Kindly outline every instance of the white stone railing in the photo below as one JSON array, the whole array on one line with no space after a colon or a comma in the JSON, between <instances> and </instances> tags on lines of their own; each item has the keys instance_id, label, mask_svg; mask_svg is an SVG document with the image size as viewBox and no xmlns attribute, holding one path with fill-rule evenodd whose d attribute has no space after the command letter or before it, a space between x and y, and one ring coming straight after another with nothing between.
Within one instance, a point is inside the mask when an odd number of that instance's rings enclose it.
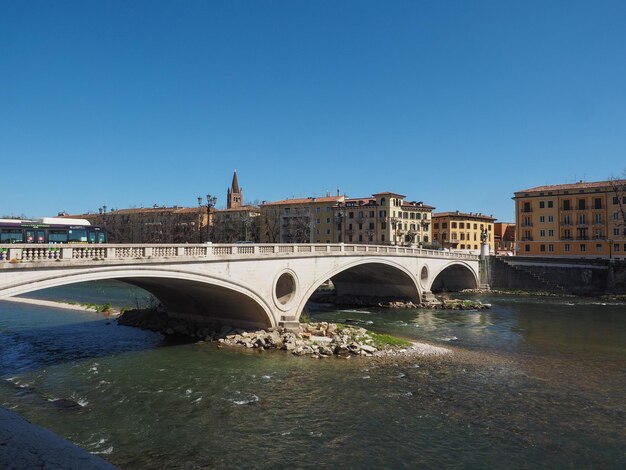
<instances>
[{"instance_id":1,"label":"white stone railing","mask_svg":"<svg viewBox=\"0 0 626 470\"><path fill-rule=\"evenodd\" d=\"M349 244L146 244L95 244L91 245L81 244L7 244L0 246L0 264L27 262L84 261L126 260L141 259L145 260L186 259L219 259L233 257L269 257L336 256L342 253L349 255L360 255L364 254L405 256L409 255L427 257L472 260L480 259L477 255L455 253L402 246Z\"/></svg>"}]
</instances>

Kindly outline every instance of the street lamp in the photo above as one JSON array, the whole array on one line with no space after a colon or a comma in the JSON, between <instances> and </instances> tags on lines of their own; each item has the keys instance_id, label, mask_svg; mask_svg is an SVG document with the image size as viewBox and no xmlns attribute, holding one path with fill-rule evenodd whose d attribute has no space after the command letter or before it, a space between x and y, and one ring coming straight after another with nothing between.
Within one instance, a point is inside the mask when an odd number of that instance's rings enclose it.
<instances>
[{"instance_id":1,"label":"street lamp","mask_svg":"<svg viewBox=\"0 0 626 470\"><path fill-rule=\"evenodd\" d=\"M210 224L211 210L216 206L217 197L207 193L206 198L206 204L204 204L207 210L207 222L206 226L207 230L206 237L207 242L211 241L210 240ZM201 196L197 196L199 207L203 207L203 199Z\"/></svg>"},{"instance_id":2,"label":"street lamp","mask_svg":"<svg viewBox=\"0 0 626 470\"><path fill-rule=\"evenodd\" d=\"M397 245L397 226L399 222L400 219L395 217L392 217L390 220L393 229L394 241L394 245Z\"/></svg>"}]
</instances>

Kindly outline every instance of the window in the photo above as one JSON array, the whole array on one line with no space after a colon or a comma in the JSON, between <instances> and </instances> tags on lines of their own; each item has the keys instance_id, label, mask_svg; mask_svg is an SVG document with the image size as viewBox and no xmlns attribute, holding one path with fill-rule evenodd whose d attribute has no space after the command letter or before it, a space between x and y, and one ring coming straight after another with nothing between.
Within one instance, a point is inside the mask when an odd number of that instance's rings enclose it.
<instances>
[{"instance_id":1,"label":"window","mask_svg":"<svg viewBox=\"0 0 626 470\"><path fill-rule=\"evenodd\" d=\"M548 247L548 251L550 252L554 252L554 244L549 244Z\"/></svg>"},{"instance_id":2,"label":"window","mask_svg":"<svg viewBox=\"0 0 626 470\"><path fill-rule=\"evenodd\" d=\"M386 224L387 226L386 222L382 222L381 225L381 229L386 229Z\"/></svg>"},{"instance_id":3,"label":"window","mask_svg":"<svg viewBox=\"0 0 626 470\"><path fill-rule=\"evenodd\" d=\"M385 234L381 234L381 242L385 242Z\"/></svg>"},{"instance_id":4,"label":"window","mask_svg":"<svg viewBox=\"0 0 626 470\"><path fill-rule=\"evenodd\" d=\"M434 229L438 229L439 227L439 223L434 223L433 226Z\"/></svg>"},{"instance_id":5,"label":"window","mask_svg":"<svg viewBox=\"0 0 626 470\"><path fill-rule=\"evenodd\" d=\"M369 225L369 229L372 230L376 227L375 226L374 222L370 222Z\"/></svg>"},{"instance_id":6,"label":"window","mask_svg":"<svg viewBox=\"0 0 626 470\"><path fill-rule=\"evenodd\" d=\"M549 215L548 218L548 222L552 223L553 221L554 223L554 217L553 215Z\"/></svg>"},{"instance_id":7,"label":"window","mask_svg":"<svg viewBox=\"0 0 626 470\"><path fill-rule=\"evenodd\" d=\"M523 212L531 212L531 203L529 202L525 202L524 205Z\"/></svg>"},{"instance_id":8,"label":"window","mask_svg":"<svg viewBox=\"0 0 626 470\"><path fill-rule=\"evenodd\" d=\"M602 224L602 215L598 213L599 214L595 214L595 223L598 224Z\"/></svg>"},{"instance_id":9,"label":"window","mask_svg":"<svg viewBox=\"0 0 626 470\"><path fill-rule=\"evenodd\" d=\"M619 204L619 200L618 197L613 197L613 204Z\"/></svg>"},{"instance_id":10,"label":"window","mask_svg":"<svg viewBox=\"0 0 626 470\"><path fill-rule=\"evenodd\" d=\"M586 252L586 244L582 243L584 244L580 244L580 252Z\"/></svg>"},{"instance_id":11,"label":"window","mask_svg":"<svg viewBox=\"0 0 626 470\"><path fill-rule=\"evenodd\" d=\"M569 215L565 215L563 218L563 224L565 225L569 225L571 224L571 220Z\"/></svg>"},{"instance_id":12,"label":"window","mask_svg":"<svg viewBox=\"0 0 626 470\"><path fill-rule=\"evenodd\" d=\"M586 208L586 203L585 199L579 199L578 202L578 210L585 210Z\"/></svg>"},{"instance_id":13,"label":"window","mask_svg":"<svg viewBox=\"0 0 626 470\"><path fill-rule=\"evenodd\" d=\"M602 252L602 244L599 244L599 243L595 245L595 251L598 252Z\"/></svg>"},{"instance_id":14,"label":"window","mask_svg":"<svg viewBox=\"0 0 626 470\"><path fill-rule=\"evenodd\" d=\"M474 230L477 230L478 228L478 224L476 223L475 222L473 226Z\"/></svg>"},{"instance_id":15,"label":"window","mask_svg":"<svg viewBox=\"0 0 626 470\"><path fill-rule=\"evenodd\" d=\"M321 224L321 218L317 218L316 220L316 224Z\"/></svg>"},{"instance_id":16,"label":"window","mask_svg":"<svg viewBox=\"0 0 626 470\"><path fill-rule=\"evenodd\" d=\"M579 225L586 225L586 221L585 214L579 214Z\"/></svg>"},{"instance_id":17,"label":"window","mask_svg":"<svg viewBox=\"0 0 626 470\"><path fill-rule=\"evenodd\" d=\"M331 231L330 229L326 229L326 235L330 235Z\"/></svg>"},{"instance_id":18,"label":"window","mask_svg":"<svg viewBox=\"0 0 626 470\"><path fill-rule=\"evenodd\" d=\"M547 232L543 229L541 230L540 231L540 235L541 237L545 237L546 233Z\"/></svg>"},{"instance_id":19,"label":"window","mask_svg":"<svg viewBox=\"0 0 626 470\"><path fill-rule=\"evenodd\" d=\"M549 237L553 237L554 235L554 231L555 230L552 229L548 230L548 235Z\"/></svg>"},{"instance_id":20,"label":"window","mask_svg":"<svg viewBox=\"0 0 626 470\"><path fill-rule=\"evenodd\" d=\"M362 230L363 229L363 225L364 224L360 223L358 225L359 230Z\"/></svg>"},{"instance_id":21,"label":"window","mask_svg":"<svg viewBox=\"0 0 626 470\"><path fill-rule=\"evenodd\" d=\"M545 223L545 215L544 217L543 215L539 217L541 223Z\"/></svg>"},{"instance_id":22,"label":"window","mask_svg":"<svg viewBox=\"0 0 626 470\"><path fill-rule=\"evenodd\" d=\"M564 200L563 203L563 210L569 210L571 209L570 204L570 200Z\"/></svg>"},{"instance_id":23,"label":"window","mask_svg":"<svg viewBox=\"0 0 626 470\"><path fill-rule=\"evenodd\" d=\"M451 228L457 228L457 223L455 222L451 222Z\"/></svg>"},{"instance_id":24,"label":"window","mask_svg":"<svg viewBox=\"0 0 626 470\"><path fill-rule=\"evenodd\" d=\"M442 229L446 229L448 224L446 223L448 222L443 222L442 225Z\"/></svg>"},{"instance_id":25,"label":"window","mask_svg":"<svg viewBox=\"0 0 626 470\"><path fill-rule=\"evenodd\" d=\"M545 252L546 250L546 246L545 244L541 244L540 246L540 250L541 252Z\"/></svg>"},{"instance_id":26,"label":"window","mask_svg":"<svg viewBox=\"0 0 626 470\"><path fill-rule=\"evenodd\" d=\"M332 207L326 207L326 212L329 213L330 213L332 209L330 208Z\"/></svg>"},{"instance_id":27,"label":"window","mask_svg":"<svg viewBox=\"0 0 626 470\"><path fill-rule=\"evenodd\" d=\"M355 218L354 217L354 212L349 212L348 214L348 218L351 219Z\"/></svg>"},{"instance_id":28,"label":"window","mask_svg":"<svg viewBox=\"0 0 626 470\"><path fill-rule=\"evenodd\" d=\"M615 252L619 252L620 250L620 245L616 243L616 244L613 245L613 251Z\"/></svg>"},{"instance_id":29,"label":"window","mask_svg":"<svg viewBox=\"0 0 626 470\"><path fill-rule=\"evenodd\" d=\"M369 211L369 216L370 218L374 218L375 216L375 211Z\"/></svg>"},{"instance_id":30,"label":"window","mask_svg":"<svg viewBox=\"0 0 626 470\"><path fill-rule=\"evenodd\" d=\"M529 244L525 244L525 252L530 252L530 246Z\"/></svg>"},{"instance_id":31,"label":"window","mask_svg":"<svg viewBox=\"0 0 626 470\"><path fill-rule=\"evenodd\" d=\"M362 242L363 241L363 237L362 234L359 234L358 239L359 242Z\"/></svg>"},{"instance_id":32,"label":"window","mask_svg":"<svg viewBox=\"0 0 626 470\"><path fill-rule=\"evenodd\" d=\"M549 208L553 208L553 202L554 201L550 200L548 201L547 202L547 207Z\"/></svg>"},{"instance_id":33,"label":"window","mask_svg":"<svg viewBox=\"0 0 626 470\"><path fill-rule=\"evenodd\" d=\"M326 218L326 223L329 224L331 223L331 219L330 218Z\"/></svg>"},{"instance_id":34,"label":"window","mask_svg":"<svg viewBox=\"0 0 626 470\"><path fill-rule=\"evenodd\" d=\"M614 228L613 231L613 235L618 236L619 234L619 228Z\"/></svg>"},{"instance_id":35,"label":"window","mask_svg":"<svg viewBox=\"0 0 626 470\"><path fill-rule=\"evenodd\" d=\"M524 219L524 226L532 226L531 219L529 216L525 216ZM481 232L483 228L482 224L481 223Z\"/></svg>"},{"instance_id":36,"label":"window","mask_svg":"<svg viewBox=\"0 0 626 470\"><path fill-rule=\"evenodd\" d=\"M466 228L465 227L465 223L461 222L459 224L459 228L462 229Z\"/></svg>"},{"instance_id":37,"label":"window","mask_svg":"<svg viewBox=\"0 0 626 470\"><path fill-rule=\"evenodd\" d=\"M570 252L570 244L564 244L564 252Z\"/></svg>"},{"instance_id":38,"label":"window","mask_svg":"<svg viewBox=\"0 0 626 470\"><path fill-rule=\"evenodd\" d=\"M317 207L316 209L316 213L319 213L317 214L321 213L321 207Z\"/></svg>"},{"instance_id":39,"label":"window","mask_svg":"<svg viewBox=\"0 0 626 470\"><path fill-rule=\"evenodd\" d=\"M284 213L285 215L289 215L290 213L290 208L284 208Z\"/></svg>"},{"instance_id":40,"label":"window","mask_svg":"<svg viewBox=\"0 0 626 470\"><path fill-rule=\"evenodd\" d=\"M602 207L602 202L601 198L595 198L594 201L594 208L597 209L601 209Z\"/></svg>"},{"instance_id":41,"label":"window","mask_svg":"<svg viewBox=\"0 0 626 470\"><path fill-rule=\"evenodd\" d=\"M545 208L545 203L544 201L540 201L539 203L539 207L542 209Z\"/></svg>"}]
</instances>

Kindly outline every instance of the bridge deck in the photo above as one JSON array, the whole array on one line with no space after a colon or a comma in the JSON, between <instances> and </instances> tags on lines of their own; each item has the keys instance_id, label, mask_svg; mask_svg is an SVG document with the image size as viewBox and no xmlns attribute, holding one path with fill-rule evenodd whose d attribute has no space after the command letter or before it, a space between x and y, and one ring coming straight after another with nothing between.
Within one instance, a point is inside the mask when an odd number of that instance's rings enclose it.
<instances>
[{"instance_id":1,"label":"bridge deck","mask_svg":"<svg viewBox=\"0 0 626 470\"><path fill-rule=\"evenodd\" d=\"M302 257L315 256L320 257L354 255L412 256L430 258L477 260L479 256L460 253L455 253L411 247L387 245L339 244L101 244L95 245L69 244L6 244L0 246L0 268L10 268L25 264L57 262L61 261L82 264L89 262L113 261L120 262L134 262L138 260L145 262L182 261L221 260L228 259L280 257ZM62 265L67 263L56 263Z\"/></svg>"}]
</instances>

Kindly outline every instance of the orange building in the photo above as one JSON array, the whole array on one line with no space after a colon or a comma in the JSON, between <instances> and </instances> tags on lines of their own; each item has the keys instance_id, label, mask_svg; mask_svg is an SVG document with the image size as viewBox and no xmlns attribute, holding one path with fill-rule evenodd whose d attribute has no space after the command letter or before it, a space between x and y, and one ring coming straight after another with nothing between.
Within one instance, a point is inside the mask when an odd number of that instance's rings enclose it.
<instances>
[{"instance_id":1,"label":"orange building","mask_svg":"<svg viewBox=\"0 0 626 470\"><path fill-rule=\"evenodd\" d=\"M626 207L626 180L596 182L541 186L520 191L514 193L516 220L517 255L526 256L547 256L605 258L622 258L626 256L626 232L624 207Z\"/></svg>"}]
</instances>

